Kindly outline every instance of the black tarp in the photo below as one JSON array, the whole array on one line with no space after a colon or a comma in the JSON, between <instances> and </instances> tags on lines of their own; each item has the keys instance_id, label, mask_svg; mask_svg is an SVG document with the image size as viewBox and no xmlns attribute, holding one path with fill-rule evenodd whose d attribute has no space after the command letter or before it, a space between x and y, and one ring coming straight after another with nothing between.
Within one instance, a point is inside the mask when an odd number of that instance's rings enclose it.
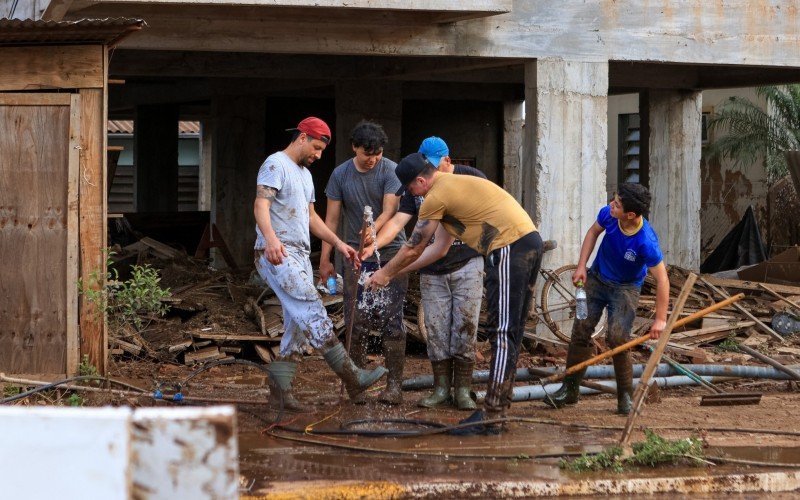
<instances>
[{"instance_id":1,"label":"black tarp","mask_svg":"<svg viewBox=\"0 0 800 500\"><path fill-rule=\"evenodd\" d=\"M739 223L730 230L720 243L701 265L700 269L701 273L712 273L740 268L740 267L760 263L766 259L766 253L752 206L749 206Z\"/></svg>"}]
</instances>

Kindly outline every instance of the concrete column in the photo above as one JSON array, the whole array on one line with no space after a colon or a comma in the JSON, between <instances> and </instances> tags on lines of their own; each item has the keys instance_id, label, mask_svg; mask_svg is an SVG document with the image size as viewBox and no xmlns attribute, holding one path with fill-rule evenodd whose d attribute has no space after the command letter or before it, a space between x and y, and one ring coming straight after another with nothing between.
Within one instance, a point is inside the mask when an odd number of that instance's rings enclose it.
<instances>
[{"instance_id":1,"label":"concrete column","mask_svg":"<svg viewBox=\"0 0 800 500\"><path fill-rule=\"evenodd\" d=\"M515 197L518 201L522 202L521 170L522 166L522 148L524 128L524 120L523 116L524 102L504 102L503 107L503 169L502 176L504 189Z\"/></svg>"},{"instance_id":2,"label":"concrete column","mask_svg":"<svg viewBox=\"0 0 800 500\"><path fill-rule=\"evenodd\" d=\"M179 113L178 106L173 104L162 104L158 105L138 105L135 111L134 162L136 173L136 210L142 212L177 212L178 204L178 121Z\"/></svg>"},{"instance_id":3,"label":"concrete column","mask_svg":"<svg viewBox=\"0 0 800 500\"><path fill-rule=\"evenodd\" d=\"M401 141L402 105L402 84L397 82L349 81L341 81L336 84L335 93L336 124L334 134L336 161L337 165L349 158L353 155L349 137L354 126L363 119L372 120L382 125L388 137L389 141L384 151L384 156L396 162L400 161Z\"/></svg>"},{"instance_id":4,"label":"concrete column","mask_svg":"<svg viewBox=\"0 0 800 500\"><path fill-rule=\"evenodd\" d=\"M606 167L608 62L567 61L559 59L539 59L525 64L525 94L526 120L523 146L522 193L523 205L533 218L543 238L557 240L558 248L546 255L545 266L554 267L578 261L583 236L596 218L597 211L606 201Z\"/></svg>"},{"instance_id":5,"label":"concrete column","mask_svg":"<svg viewBox=\"0 0 800 500\"><path fill-rule=\"evenodd\" d=\"M659 91L649 91L649 185L652 195L652 200L649 220L659 236L666 263L694 270L699 270L701 241L700 208L701 181L700 174L701 146L702 93L698 91Z\"/></svg>"},{"instance_id":6,"label":"concrete column","mask_svg":"<svg viewBox=\"0 0 800 500\"><path fill-rule=\"evenodd\" d=\"M255 235L255 221L252 210L255 194L258 169L270 152L265 151L266 99L255 96L238 97L220 97L214 101L215 133L213 137L216 169L212 191L212 219L217 225L238 266L252 266ZM215 265L222 267L224 261L215 257Z\"/></svg>"}]
</instances>

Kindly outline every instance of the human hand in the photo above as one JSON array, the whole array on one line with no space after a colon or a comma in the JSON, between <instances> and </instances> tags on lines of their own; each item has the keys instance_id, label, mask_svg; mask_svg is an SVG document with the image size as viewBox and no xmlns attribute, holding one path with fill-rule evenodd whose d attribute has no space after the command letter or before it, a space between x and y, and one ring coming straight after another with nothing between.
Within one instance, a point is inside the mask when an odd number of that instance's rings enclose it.
<instances>
[{"instance_id":1,"label":"human hand","mask_svg":"<svg viewBox=\"0 0 800 500\"><path fill-rule=\"evenodd\" d=\"M337 275L335 269L333 265L330 261L321 261L319 267L319 280L323 283L327 283L328 278L332 276L336 279Z\"/></svg>"},{"instance_id":2,"label":"human hand","mask_svg":"<svg viewBox=\"0 0 800 500\"><path fill-rule=\"evenodd\" d=\"M360 264L358 253L355 249L340 240L338 241L336 246L336 250L340 252L345 258L349 262L353 264L354 268L359 268Z\"/></svg>"},{"instance_id":3,"label":"human hand","mask_svg":"<svg viewBox=\"0 0 800 500\"><path fill-rule=\"evenodd\" d=\"M375 241L373 235L371 228L367 228L367 231L359 231L360 235L363 239L363 244L365 249L368 247L372 247Z\"/></svg>"},{"instance_id":4,"label":"human hand","mask_svg":"<svg viewBox=\"0 0 800 500\"><path fill-rule=\"evenodd\" d=\"M387 286L391 280L381 268L376 271L370 276L366 278L364 285L365 289L377 290L378 289Z\"/></svg>"},{"instance_id":5,"label":"human hand","mask_svg":"<svg viewBox=\"0 0 800 500\"><path fill-rule=\"evenodd\" d=\"M278 238L274 235L266 238L266 247L264 251L264 254L267 261L274 265L280 265L285 257L288 255L284 246Z\"/></svg>"},{"instance_id":6,"label":"human hand","mask_svg":"<svg viewBox=\"0 0 800 500\"><path fill-rule=\"evenodd\" d=\"M572 279L573 283L576 287L578 282L587 283L587 271L585 266L578 266L578 268L573 272Z\"/></svg>"},{"instance_id":7,"label":"human hand","mask_svg":"<svg viewBox=\"0 0 800 500\"><path fill-rule=\"evenodd\" d=\"M662 320L655 320L653 324L650 329L649 334L651 339L658 339L666 326L666 321Z\"/></svg>"},{"instance_id":8,"label":"human hand","mask_svg":"<svg viewBox=\"0 0 800 500\"><path fill-rule=\"evenodd\" d=\"M373 245L369 245L364 247L359 255L359 260L363 262L364 261L369 258L374 254L374 247Z\"/></svg>"}]
</instances>

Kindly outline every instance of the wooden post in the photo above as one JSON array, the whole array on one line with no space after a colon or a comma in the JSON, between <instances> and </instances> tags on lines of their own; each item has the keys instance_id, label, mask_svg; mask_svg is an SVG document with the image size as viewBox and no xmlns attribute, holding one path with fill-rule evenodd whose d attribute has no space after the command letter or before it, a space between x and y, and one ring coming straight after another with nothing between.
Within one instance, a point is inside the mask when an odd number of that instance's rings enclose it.
<instances>
[{"instance_id":1,"label":"wooden post","mask_svg":"<svg viewBox=\"0 0 800 500\"><path fill-rule=\"evenodd\" d=\"M631 411L628 417L620 442L623 447L627 445L630 439L633 424L644 402L649 386L650 381L657 368L661 358L667 346L672 329L673 329L689 295L697 279L697 275L691 272L686 280L665 328L659 337L655 350L648 360L641 377L633 398L634 399Z\"/></svg>"}]
</instances>

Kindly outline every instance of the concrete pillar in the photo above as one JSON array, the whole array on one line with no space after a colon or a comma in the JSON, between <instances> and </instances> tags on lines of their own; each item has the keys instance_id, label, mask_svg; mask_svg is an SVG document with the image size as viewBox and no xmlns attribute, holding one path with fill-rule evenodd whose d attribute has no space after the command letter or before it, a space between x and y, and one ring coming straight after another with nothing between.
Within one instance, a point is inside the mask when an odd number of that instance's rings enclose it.
<instances>
[{"instance_id":1,"label":"concrete pillar","mask_svg":"<svg viewBox=\"0 0 800 500\"><path fill-rule=\"evenodd\" d=\"M524 128L524 120L523 116L524 102L503 102L503 169L502 176L504 189L515 197L518 201L522 202L521 170L522 166L522 148Z\"/></svg>"},{"instance_id":2,"label":"concrete pillar","mask_svg":"<svg viewBox=\"0 0 800 500\"><path fill-rule=\"evenodd\" d=\"M666 263L698 271L700 264L701 233L700 228L700 205L701 183L700 172L701 148L702 93L698 91L659 91L649 91L649 163L649 185L652 195L651 209L649 220L659 236Z\"/></svg>"},{"instance_id":3,"label":"concrete pillar","mask_svg":"<svg viewBox=\"0 0 800 500\"><path fill-rule=\"evenodd\" d=\"M337 165L349 158L353 155L349 137L354 126L363 119L372 120L382 125L387 135L389 140L384 152L384 156L396 162L400 161L401 141L402 106L402 83L395 82L354 81L339 81L335 88L336 129L334 135L336 161Z\"/></svg>"},{"instance_id":4,"label":"concrete pillar","mask_svg":"<svg viewBox=\"0 0 800 500\"><path fill-rule=\"evenodd\" d=\"M215 146L213 150L216 160L215 180L212 192L212 217L232 254L238 266L251 266L253 259L253 247L255 239L255 221L252 209L255 196L258 169L270 152L265 151L266 99L255 96L234 96L215 99L214 104L215 133L213 139ZM221 259L216 258L214 264L222 267Z\"/></svg>"},{"instance_id":5,"label":"concrete pillar","mask_svg":"<svg viewBox=\"0 0 800 500\"><path fill-rule=\"evenodd\" d=\"M179 113L178 106L173 104L160 104L158 105L141 105L136 107L135 114L134 153L134 163L136 171L136 210L142 212L177 212L178 204L178 121Z\"/></svg>"},{"instance_id":6,"label":"concrete pillar","mask_svg":"<svg viewBox=\"0 0 800 500\"><path fill-rule=\"evenodd\" d=\"M523 148L522 189L523 205L533 218L543 238L557 240L558 248L545 256L545 266L552 267L577 262L583 237L596 218L597 212L605 202L607 122L608 63L604 62L567 61L559 59L540 59L525 63L525 127Z\"/></svg>"}]
</instances>

